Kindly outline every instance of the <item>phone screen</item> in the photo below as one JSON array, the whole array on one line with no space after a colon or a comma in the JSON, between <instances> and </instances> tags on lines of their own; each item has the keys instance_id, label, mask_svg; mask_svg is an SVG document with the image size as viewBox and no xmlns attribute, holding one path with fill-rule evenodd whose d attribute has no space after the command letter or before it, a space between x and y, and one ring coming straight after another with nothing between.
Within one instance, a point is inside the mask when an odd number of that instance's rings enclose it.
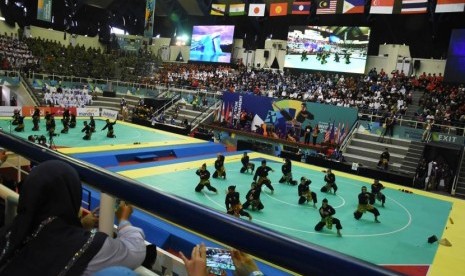
<instances>
[{"instance_id":1,"label":"phone screen","mask_svg":"<svg viewBox=\"0 0 465 276\"><path fill-rule=\"evenodd\" d=\"M216 268L227 270L235 270L235 266L234 265L231 254L231 251L226 249L216 248L207 247L206 250L206 263L207 267Z\"/></svg>"}]
</instances>

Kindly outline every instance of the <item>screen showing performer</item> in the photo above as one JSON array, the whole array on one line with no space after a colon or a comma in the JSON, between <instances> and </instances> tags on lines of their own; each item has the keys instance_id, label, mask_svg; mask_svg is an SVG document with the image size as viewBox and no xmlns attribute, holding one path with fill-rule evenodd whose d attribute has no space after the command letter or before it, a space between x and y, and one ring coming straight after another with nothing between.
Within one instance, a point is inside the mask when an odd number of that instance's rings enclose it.
<instances>
[{"instance_id":1,"label":"screen showing performer","mask_svg":"<svg viewBox=\"0 0 465 276\"><path fill-rule=\"evenodd\" d=\"M284 67L293 68L343 72L363 74L365 71L370 33L370 27L328 26L291 26L289 29L287 43L287 50Z\"/></svg>"},{"instance_id":2,"label":"screen showing performer","mask_svg":"<svg viewBox=\"0 0 465 276\"><path fill-rule=\"evenodd\" d=\"M210 26L193 26L189 60L192 61L211 62L226 63L230 63L233 41L234 29L234 25L214 25Z\"/></svg>"}]
</instances>

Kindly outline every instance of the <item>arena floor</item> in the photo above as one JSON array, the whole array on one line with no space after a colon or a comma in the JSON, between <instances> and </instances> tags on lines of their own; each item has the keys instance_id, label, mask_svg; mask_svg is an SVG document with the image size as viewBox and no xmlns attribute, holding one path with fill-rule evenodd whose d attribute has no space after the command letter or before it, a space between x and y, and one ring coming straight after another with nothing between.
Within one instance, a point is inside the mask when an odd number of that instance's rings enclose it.
<instances>
[{"instance_id":1,"label":"arena floor","mask_svg":"<svg viewBox=\"0 0 465 276\"><path fill-rule=\"evenodd\" d=\"M388 183L382 183L387 187L383 192L388 198L384 209L378 201L375 205L380 211L380 224L374 223L372 214L367 212L359 222L352 217L357 205L357 196L362 185L371 185L372 180L344 173L335 172L339 189L337 195L323 193L319 191L323 184L324 168L317 167L296 162L293 163L293 174L295 179L305 176L313 181L311 187L317 194L320 207L322 198L327 198L336 210L336 217L340 219L343 225L342 238L337 237L334 230L324 229L322 233L315 232L313 228L320 218L316 209L309 205L298 205L297 187L277 183L280 177L281 159L256 153L250 153L254 163L259 164L262 159L269 160L268 165L276 171L269 176L276 191L272 195L267 188L263 188L262 199L265 209L261 211L249 211L253 218L252 222L304 241L316 244L380 265L411 275L464 275L465 269L461 264L464 260L460 253L465 242L462 234L465 227L463 220L465 206L464 201L414 190L410 193L400 191L403 187ZM215 157L186 162L167 162L156 164L131 165L114 169L119 173L144 183L148 186L192 200L225 213L224 200L227 186L236 185L236 191L240 192L243 201L252 181L252 174L239 174L241 153L226 156L227 180L212 179L211 184L219 190L219 194L212 193L205 189L202 193L195 193L194 188L198 182L195 171L204 161L212 174ZM445 238L453 244L450 248L437 243L429 244L426 239L434 234L440 239Z\"/></svg>"},{"instance_id":2,"label":"arena floor","mask_svg":"<svg viewBox=\"0 0 465 276\"><path fill-rule=\"evenodd\" d=\"M60 120L56 119L56 133L60 135L53 138L54 145L60 148L61 152L68 154L115 150L133 148L154 147L185 144L196 142L202 142L202 140L194 139L190 137L162 131L119 121L114 126L114 133L117 138L106 138L107 130L101 131L105 124L104 118L95 118L96 124L96 131L92 136L92 140L83 140L84 133L81 132L84 121L90 121L87 119L77 119L76 128L72 129L70 128L68 134L61 134L60 132L63 128ZM45 127L45 120L41 120L39 131L32 131L32 119L27 117L24 121L26 129L22 132L18 132L14 131L15 126L10 126L11 118L3 116L0 120L0 127L5 131L25 139L30 135L44 135L49 142L49 137Z\"/></svg>"},{"instance_id":3,"label":"arena floor","mask_svg":"<svg viewBox=\"0 0 465 276\"><path fill-rule=\"evenodd\" d=\"M386 207L381 207L378 201L375 206L380 210L380 224L373 223L373 215L368 213L358 222L353 217L353 213L357 206L357 196L362 185L370 185L373 180L345 173L335 172L339 189L337 195L325 194L319 191L323 183L323 168L297 162L293 163L294 180L304 175L312 180L311 190L317 193L319 207L323 198L327 198L332 206L336 208L336 217L340 219L343 225L342 238L337 237L334 230L324 229L320 234L314 231L314 226L319 220L318 210L309 205L298 205L297 187L277 183L281 175L282 159L258 153L250 153L251 160L258 166L262 159L266 159L275 171L269 175L276 192L272 195L265 186L261 197L266 209L259 211L249 211L253 217L252 222L304 241L316 244L411 275L465 275L463 251L465 244L465 201L417 190L412 193L401 192L406 187L382 182L387 188L383 191L387 198ZM219 194L213 194L205 189L202 193L196 193L194 189L198 182L195 172L204 161L212 174L215 154L196 157L174 159L165 161L141 163L116 167L111 170L144 183L149 187L192 200L225 213L225 191L229 185L237 185L236 189L241 195L242 201L250 186L252 174L239 174L241 153L230 153L226 157L227 180L211 179L212 185L219 190ZM77 128L53 138L59 151L68 154L100 152L110 152L147 147L168 147L180 144L188 145L203 142L193 138L169 133L118 121L115 127L116 139L106 138L106 131L99 131L105 125L102 119L97 120L97 131L89 142L82 140L81 125L84 120L79 119ZM40 123L43 130L36 132L31 131L32 122L26 118L26 131L17 133L12 130L12 134L25 138L30 135L46 135L44 122ZM447 239L453 246L444 246L437 243L429 244L426 239L434 234L440 239ZM10 118L0 118L0 125L6 133L10 128ZM57 123L60 131L62 126Z\"/></svg>"}]
</instances>

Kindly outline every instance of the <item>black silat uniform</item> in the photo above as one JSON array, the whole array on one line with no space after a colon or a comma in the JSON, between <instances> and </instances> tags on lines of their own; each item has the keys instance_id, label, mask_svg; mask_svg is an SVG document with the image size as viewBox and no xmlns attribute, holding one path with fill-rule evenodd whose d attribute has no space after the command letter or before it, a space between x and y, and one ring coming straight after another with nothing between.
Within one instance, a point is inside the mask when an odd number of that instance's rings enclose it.
<instances>
[{"instance_id":1,"label":"black silat uniform","mask_svg":"<svg viewBox=\"0 0 465 276\"><path fill-rule=\"evenodd\" d=\"M90 140L92 135L91 129L89 125L87 124L85 124L83 129L80 131L85 133L85 136L82 138L85 140Z\"/></svg>"},{"instance_id":2,"label":"black silat uniform","mask_svg":"<svg viewBox=\"0 0 465 276\"><path fill-rule=\"evenodd\" d=\"M19 121L18 123L19 118L21 115L20 116L20 111L18 110L14 110L14 115L13 113L12 119L13 119L11 124L14 125L18 125Z\"/></svg>"},{"instance_id":3,"label":"black silat uniform","mask_svg":"<svg viewBox=\"0 0 465 276\"><path fill-rule=\"evenodd\" d=\"M70 112L68 108L66 108L65 110L64 108L63 115L63 119L68 119L69 122L70 116Z\"/></svg>"},{"instance_id":4,"label":"black silat uniform","mask_svg":"<svg viewBox=\"0 0 465 276\"><path fill-rule=\"evenodd\" d=\"M32 131L39 131L40 115L40 110L36 108L34 111L33 115L32 116L33 126Z\"/></svg>"},{"instance_id":5,"label":"black silat uniform","mask_svg":"<svg viewBox=\"0 0 465 276\"><path fill-rule=\"evenodd\" d=\"M233 215L237 217L241 216L245 216L251 219L251 215L248 212L244 211L240 202L240 196L238 192L228 192L227 196L226 194L225 202L227 213Z\"/></svg>"},{"instance_id":6,"label":"black silat uniform","mask_svg":"<svg viewBox=\"0 0 465 276\"><path fill-rule=\"evenodd\" d=\"M321 218L320 222L317 223L315 227L315 231L321 231L325 225L328 229L332 229L332 224L336 225L336 230L341 230L342 226L339 219L333 217L333 216L336 212L334 208L331 205L327 204L324 206L322 205L319 209L319 211Z\"/></svg>"},{"instance_id":7,"label":"black silat uniform","mask_svg":"<svg viewBox=\"0 0 465 276\"><path fill-rule=\"evenodd\" d=\"M332 189L335 195L338 188L335 182L336 180L335 176L332 172L330 173L325 175L324 180L326 183L326 185L321 188L321 192L330 192Z\"/></svg>"},{"instance_id":8,"label":"black silat uniform","mask_svg":"<svg viewBox=\"0 0 465 276\"><path fill-rule=\"evenodd\" d=\"M198 169L196 172L196 174L200 177L200 181L196 187L195 190L197 192L201 192L205 185L209 191L217 192L217 189L211 186L210 183L209 179L210 177L210 172L207 170Z\"/></svg>"},{"instance_id":9,"label":"black silat uniform","mask_svg":"<svg viewBox=\"0 0 465 276\"><path fill-rule=\"evenodd\" d=\"M251 173L252 171L252 174L255 169L255 164L251 163L250 164L250 160L249 156L243 156L241 159L242 166L243 166L240 170L241 173L248 172L250 168L251 169Z\"/></svg>"},{"instance_id":10,"label":"black silat uniform","mask_svg":"<svg viewBox=\"0 0 465 276\"><path fill-rule=\"evenodd\" d=\"M381 183L377 182L379 183L373 183L371 186L371 190L370 199L369 203L373 205L374 204L376 199L377 199L380 201L381 201L383 208L386 200L386 196L380 191L384 189L384 187Z\"/></svg>"},{"instance_id":11,"label":"black silat uniform","mask_svg":"<svg viewBox=\"0 0 465 276\"><path fill-rule=\"evenodd\" d=\"M291 185L297 185L297 181L293 180L292 175L292 164L290 160L286 160L286 161L282 166L281 170L283 175L279 181L279 183L287 183Z\"/></svg>"},{"instance_id":12,"label":"black silat uniform","mask_svg":"<svg viewBox=\"0 0 465 276\"><path fill-rule=\"evenodd\" d=\"M71 115L69 126L71 128L75 128L76 126L76 115L72 114Z\"/></svg>"},{"instance_id":13,"label":"black silat uniform","mask_svg":"<svg viewBox=\"0 0 465 276\"><path fill-rule=\"evenodd\" d=\"M106 122L106 124L102 129L102 131L106 129L108 129L106 137L107 136L109 138L116 138L116 135L115 137L113 127L116 123L116 119L114 122L110 122L108 119ZM91 127L90 128L92 131Z\"/></svg>"},{"instance_id":14,"label":"black silat uniform","mask_svg":"<svg viewBox=\"0 0 465 276\"><path fill-rule=\"evenodd\" d=\"M363 192L358 195L358 207L356 211L354 213L354 218L358 220L362 217L365 212L367 211L371 213L375 216L375 221L378 222L377 218L380 214L377 208L376 208L370 204L369 203L369 199L370 201L371 194L365 191L366 192L361 191Z\"/></svg>"},{"instance_id":15,"label":"black silat uniform","mask_svg":"<svg viewBox=\"0 0 465 276\"><path fill-rule=\"evenodd\" d=\"M312 192L311 191L309 187L311 183L311 180L308 180L308 179L303 182L301 182L298 186L298 193L299 199L298 203L301 204L312 201L314 204L314 206L317 202L317 197L316 193Z\"/></svg>"},{"instance_id":16,"label":"black silat uniform","mask_svg":"<svg viewBox=\"0 0 465 276\"><path fill-rule=\"evenodd\" d=\"M243 209L247 209L250 205L252 206L252 210L261 210L265 207L264 206L260 200L261 190L258 186L254 186L256 187L251 188L246 195L246 201L243 205Z\"/></svg>"},{"instance_id":17,"label":"black silat uniform","mask_svg":"<svg viewBox=\"0 0 465 276\"><path fill-rule=\"evenodd\" d=\"M214 178L223 177L225 180L226 178L226 173L225 169L224 164L225 157L223 155L219 155L217 159L214 164L215 170L215 171L212 176Z\"/></svg>"},{"instance_id":18,"label":"black silat uniform","mask_svg":"<svg viewBox=\"0 0 465 276\"><path fill-rule=\"evenodd\" d=\"M61 133L65 133L64 134L68 133L69 127L69 117L65 117L62 119L63 129L62 128Z\"/></svg>"},{"instance_id":19,"label":"black silat uniform","mask_svg":"<svg viewBox=\"0 0 465 276\"><path fill-rule=\"evenodd\" d=\"M274 191L274 189L272 185L271 186L271 181L267 178L269 170L270 172L273 169L267 166L259 166L256 171L253 179L257 184L260 188L262 184L264 184L272 191Z\"/></svg>"},{"instance_id":20,"label":"black silat uniform","mask_svg":"<svg viewBox=\"0 0 465 276\"><path fill-rule=\"evenodd\" d=\"M90 120L89 124L91 128L91 131L94 132L96 131L96 124L94 119L92 118L90 118Z\"/></svg>"},{"instance_id":21,"label":"black silat uniform","mask_svg":"<svg viewBox=\"0 0 465 276\"><path fill-rule=\"evenodd\" d=\"M20 132L24 131L24 119L25 117L20 115L17 117L17 121L18 123L14 130L18 132Z\"/></svg>"}]
</instances>

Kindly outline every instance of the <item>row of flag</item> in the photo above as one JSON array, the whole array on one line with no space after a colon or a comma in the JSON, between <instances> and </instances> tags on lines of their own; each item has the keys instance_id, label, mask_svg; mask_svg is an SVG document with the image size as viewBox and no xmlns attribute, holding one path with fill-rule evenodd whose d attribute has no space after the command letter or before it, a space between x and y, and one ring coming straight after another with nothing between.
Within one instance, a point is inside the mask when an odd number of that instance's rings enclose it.
<instances>
[{"instance_id":1,"label":"row of flag","mask_svg":"<svg viewBox=\"0 0 465 276\"><path fill-rule=\"evenodd\" d=\"M269 3L269 17L292 15L309 15L311 11L311 4L316 5L316 14L359 14L364 13L365 7L365 0L316 0L312 1L294 1L290 6L287 2L277 3ZM371 0L370 14L412 14L427 13L429 2L433 0ZM247 15L253 17L261 17L265 16L266 4L248 4L248 10L246 10L246 4L242 3L238 4L230 4L228 13L226 13L227 4L212 4L210 15L222 16L226 15L233 16L242 16ZM465 10L465 0L437 0L435 11L437 13L462 12Z\"/></svg>"},{"instance_id":2,"label":"row of flag","mask_svg":"<svg viewBox=\"0 0 465 276\"><path fill-rule=\"evenodd\" d=\"M349 129L349 124L344 124L343 122L341 127L341 123L339 123L337 129L334 120L333 123L330 122L325 132L324 141L326 143L336 144L340 145L344 140L347 137Z\"/></svg>"}]
</instances>

